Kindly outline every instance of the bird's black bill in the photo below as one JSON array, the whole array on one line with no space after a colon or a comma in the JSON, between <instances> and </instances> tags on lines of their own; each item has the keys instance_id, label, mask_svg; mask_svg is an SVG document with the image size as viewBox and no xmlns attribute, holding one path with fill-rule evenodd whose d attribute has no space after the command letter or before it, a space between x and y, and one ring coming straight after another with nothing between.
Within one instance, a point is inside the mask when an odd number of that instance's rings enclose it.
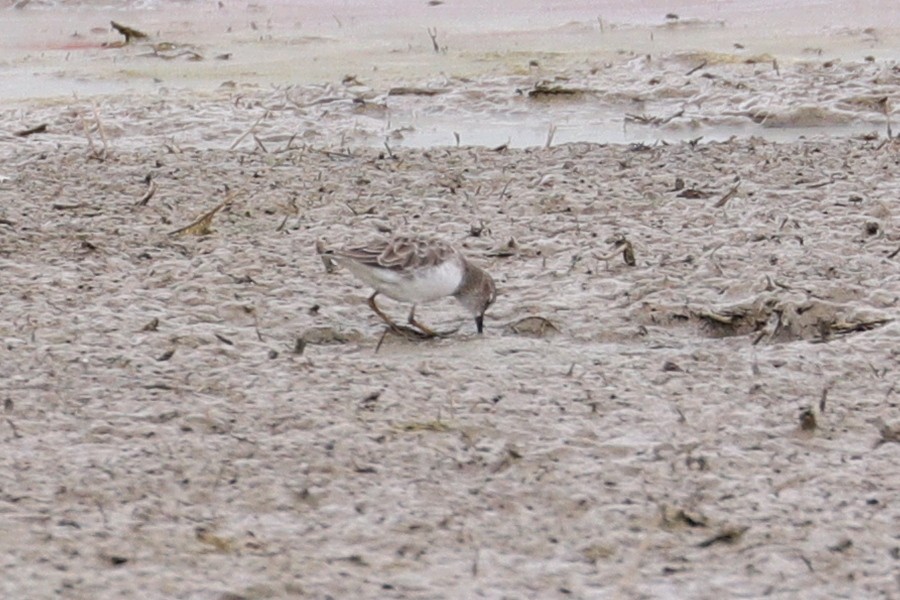
<instances>
[{"instance_id":1,"label":"bird's black bill","mask_svg":"<svg viewBox=\"0 0 900 600\"><path fill-rule=\"evenodd\" d=\"M475 316L475 320L478 334L482 334L483 332L483 315Z\"/></svg>"}]
</instances>

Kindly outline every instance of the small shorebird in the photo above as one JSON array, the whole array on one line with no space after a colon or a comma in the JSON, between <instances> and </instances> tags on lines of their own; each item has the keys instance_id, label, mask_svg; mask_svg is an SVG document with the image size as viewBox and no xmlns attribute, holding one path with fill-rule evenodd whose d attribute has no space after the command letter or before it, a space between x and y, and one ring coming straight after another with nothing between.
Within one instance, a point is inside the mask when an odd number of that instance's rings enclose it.
<instances>
[{"instance_id":1,"label":"small shorebird","mask_svg":"<svg viewBox=\"0 0 900 600\"><path fill-rule=\"evenodd\" d=\"M374 292L368 299L369 307L396 332L418 332L398 325L380 310L374 299L381 294L400 302L413 303L408 318L409 324L417 328L426 337L437 337L438 333L415 319L416 305L452 295L474 316L478 333L482 333L484 313L496 299L495 283L488 273L468 260L462 253L448 244L434 239L406 236L401 236L365 246L344 249L326 250L321 242L317 243L317 250L328 268L330 260L346 267L359 279L374 288Z\"/></svg>"}]
</instances>

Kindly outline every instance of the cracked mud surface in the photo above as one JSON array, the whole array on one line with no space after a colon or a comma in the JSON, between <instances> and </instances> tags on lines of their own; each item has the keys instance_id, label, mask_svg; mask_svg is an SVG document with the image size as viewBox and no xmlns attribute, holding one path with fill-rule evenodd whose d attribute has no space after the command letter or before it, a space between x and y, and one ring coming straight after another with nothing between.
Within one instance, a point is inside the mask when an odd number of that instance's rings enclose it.
<instances>
[{"instance_id":1,"label":"cracked mud surface","mask_svg":"<svg viewBox=\"0 0 900 600\"><path fill-rule=\"evenodd\" d=\"M396 597L719 597L723 596L888 597L897 590L897 380L898 326L897 146L883 139L838 139L781 144L757 140L644 147L575 144L524 150L465 148L331 151L192 150L173 152L163 138L141 150L109 148L105 160L94 159L86 142L35 136L3 143L7 180L0 184L2 303L2 482L4 593L28 590L31 597ZM327 273L315 251L315 241L351 242L387 231L423 231L457 243L496 277L501 292L481 338L453 300L420 307L419 316L443 329L463 324L456 336L421 343L389 336L375 354L382 327L364 304L368 293L346 272ZM170 235L226 199L226 184L232 199L213 219L209 235ZM609 241L619 236L631 241L637 264L629 267ZM148 174L158 189L141 207ZM403 316L406 308L386 301L385 309Z\"/></svg>"}]
</instances>

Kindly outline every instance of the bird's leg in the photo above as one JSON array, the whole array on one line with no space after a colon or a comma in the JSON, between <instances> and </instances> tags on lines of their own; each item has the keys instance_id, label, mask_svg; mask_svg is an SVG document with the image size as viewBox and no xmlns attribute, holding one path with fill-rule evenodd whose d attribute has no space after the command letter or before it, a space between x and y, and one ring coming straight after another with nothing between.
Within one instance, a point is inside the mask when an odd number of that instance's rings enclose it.
<instances>
[{"instance_id":1,"label":"bird's leg","mask_svg":"<svg viewBox=\"0 0 900 600\"><path fill-rule=\"evenodd\" d=\"M374 292L368 299L368 305L388 326L390 331L403 336L409 339L425 339L435 337L440 337L437 333L415 321L414 316L414 307L410 315L410 323L419 329L418 330L403 326L398 324L382 311L375 302L378 292ZM383 338L379 343L379 348L383 339Z\"/></svg>"},{"instance_id":2,"label":"bird's leg","mask_svg":"<svg viewBox=\"0 0 900 600\"><path fill-rule=\"evenodd\" d=\"M413 305L409 314L408 321L409 324L417 328L428 337L438 337L441 335L436 332L415 319L415 310L416 306Z\"/></svg>"},{"instance_id":3,"label":"bird's leg","mask_svg":"<svg viewBox=\"0 0 900 600\"><path fill-rule=\"evenodd\" d=\"M376 304L375 299L379 292L375 291L368 299L368 306L394 331L402 333L402 327L397 324L380 309Z\"/></svg>"}]
</instances>

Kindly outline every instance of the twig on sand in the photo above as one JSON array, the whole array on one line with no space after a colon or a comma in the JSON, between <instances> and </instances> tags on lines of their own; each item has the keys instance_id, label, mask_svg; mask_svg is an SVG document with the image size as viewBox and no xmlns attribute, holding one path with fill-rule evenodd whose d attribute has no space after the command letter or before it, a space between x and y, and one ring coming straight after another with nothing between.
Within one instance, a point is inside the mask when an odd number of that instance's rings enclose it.
<instances>
[{"instance_id":1,"label":"twig on sand","mask_svg":"<svg viewBox=\"0 0 900 600\"><path fill-rule=\"evenodd\" d=\"M432 41L433 47L435 53L440 53L440 48L436 38L437 38L437 29L428 27L427 30L428 34Z\"/></svg>"},{"instance_id":2,"label":"twig on sand","mask_svg":"<svg viewBox=\"0 0 900 600\"><path fill-rule=\"evenodd\" d=\"M385 338L390 331L390 327L386 327L379 339L377 344L374 350L374 352L376 355L379 351L383 343Z\"/></svg>"},{"instance_id":3,"label":"twig on sand","mask_svg":"<svg viewBox=\"0 0 900 600\"><path fill-rule=\"evenodd\" d=\"M724 206L736 194L741 182L739 180L725 195L714 204L713 208L720 208Z\"/></svg>"},{"instance_id":4,"label":"twig on sand","mask_svg":"<svg viewBox=\"0 0 900 600\"><path fill-rule=\"evenodd\" d=\"M889 99L886 95L885 97L879 100L878 103L881 107L884 114L886 118L887 137L889 140L893 138L892 131L892 127L890 117L890 112Z\"/></svg>"},{"instance_id":5,"label":"twig on sand","mask_svg":"<svg viewBox=\"0 0 900 600\"><path fill-rule=\"evenodd\" d=\"M827 186L835 183L836 179L833 174L826 180L808 184L805 186L809 189L815 189Z\"/></svg>"},{"instance_id":6,"label":"twig on sand","mask_svg":"<svg viewBox=\"0 0 900 600\"><path fill-rule=\"evenodd\" d=\"M13 421L11 419L7 418L6 420L8 424L12 430L14 438L18 439L22 437Z\"/></svg>"},{"instance_id":7,"label":"twig on sand","mask_svg":"<svg viewBox=\"0 0 900 600\"><path fill-rule=\"evenodd\" d=\"M550 124L548 131L547 138L545 144L545 149L549 149L552 144L553 138L557 130L557 126L554 124Z\"/></svg>"},{"instance_id":8,"label":"twig on sand","mask_svg":"<svg viewBox=\"0 0 900 600\"><path fill-rule=\"evenodd\" d=\"M190 224L177 230L170 232L171 236L180 235L208 235L211 230L212 219L221 209L231 204L234 194L234 192L228 194L225 200L217 206L212 209Z\"/></svg>"},{"instance_id":9,"label":"twig on sand","mask_svg":"<svg viewBox=\"0 0 900 600\"><path fill-rule=\"evenodd\" d=\"M663 117L651 116L643 114L641 115L630 113L626 113L624 121L625 123L634 122L645 125L656 126L668 124L670 122L675 119L683 116L685 111L682 109L667 117Z\"/></svg>"},{"instance_id":10,"label":"twig on sand","mask_svg":"<svg viewBox=\"0 0 900 600\"><path fill-rule=\"evenodd\" d=\"M592 88L574 87L567 86L548 81L540 81L534 85L533 89L529 90L527 94L528 98L537 99L566 98L579 99L585 97L598 95L598 91Z\"/></svg>"},{"instance_id":11,"label":"twig on sand","mask_svg":"<svg viewBox=\"0 0 900 600\"><path fill-rule=\"evenodd\" d=\"M259 138L254 134L252 136L254 140L257 145L263 152L263 153L268 154L268 151Z\"/></svg>"},{"instance_id":12,"label":"twig on sand","mask_svg":"<svg viewBox=\"0 0 900 600\"><path fill-rule=\"evenodd\" d=\"M508 188L512 180L507 180L498 197L498 199L503 199L505 196Z\"/></svg>"},{"instance_id":13,"label":"twig on sand","mask_svg":"<svg viewBox=\"0 0 900 600\"><path fill-rule=\"evenodd\" d=\"M257 126L264 118L268 116L268 111L267 111L257 119L249 129L244 132L237 138L234 141L229 148L229 150L233 150L248 136L252 134Z\"/></svg>"},{"instance_id":14,"label":"twig on sand","mask_svg":"<svg viewBox=\"0 0 900 600\"><path fill-rule=\"evenodd\" d=\"M433 96L443 94L447 92L447 90L442 88L427 88L403 86L389 88L388 96Z\"/></svg>"},{"instance_id":15,"label":"twig on sand","mask_svg":"<svg viewBox=\"0 0 900 600\"><path fill-rule=\"evenodd\" d=\"M292 134L288 141L283 149L275 151L277 153L289 151L292 149L292 145L294 141L298 134L295 132L296 133Z\"/></svg>"},{"instance_id":16,"label":"twig on sand","mask_svg":"<svg viewBox=\"0 0 900 600\"><path fill-rule=\"evenodd\" d=\"M148 38L148 35L136 29L111 21L110 24L115 30L125 37L125 44L131 43L132 39L143 39Z\"/></svg>"},{"instance_id":17,"label":"twig on sand","mask_svg":"<svg viewBox=\"0 0 900 600\"><path fill-rule=\"evenodd\" d=\"M45 123L39 125L22 130L14 133L13 135L16 137L26 137L34 134L46 132L48 125Z\"/></svg>"},{"instance_id":18,"label":"twig on sand","mask_svg":"<svg viewBox=\"0 0 900 600\"><path fill-rule=\"evenodd\" d=\"M355 157L348 151L346 152L338 152L326 150L321 150L315 149L315 151L319 152L330 158L351 159Z\"/></svg>"},{"instance_id":19,"label":"twig on sand","mask_svg":"<svg viewBox=\"0 0 900 600\"><path fill-rule=\"evenodd\" d=\"M390 158L392 159L396 159L396 157L392 151L389 144L387 139L385 139L384 144Z\"/></svg>"},{"instance_id":20,"label":"twig on sand","mask_svg":"<svg viewBox=\"0 0 900 600\"><path fill-rule=\"evenodd\" d=\"M703 68L707 66L708 62L708 61L704 59L701 63L688 71L688 72L684 75L689 76L693 74Z\"/></svg>"},{"instance_id":21,"label":"twig on sand","mask_svg":"<svg viewBox=\"0 0 900 600\"><path fill-rule=\"evenodd\" d=\"M101 120L99 114L96 104L92 102L92 111L94 116L95 122L99 132L103 145L103 158L108 157L108 140Z\"/></svg>"},{"instance_id":22,"label":"twig on sand","mask_svg":"<svg viewBox=\"0 0 900 600\"><path fill-rule=\"evenodd\" d=\"M738 541L749 528L746 526L736 526L732 527L726 527L716 534L696 544L697 547L704 548L712 546L716 544L732 544Z\"/></svg>"},{"instance_id":23,"label":"twig on sand","mask_svg":"<svg viewBox=\"0 0 900 600\"><path fill-rule=\"evenodd\" d=\"M153 197L157 190L158 186L154 181L150 180L148 190L136 204L135 206L146 206L150 199Z\"/></svg>"}]
</instances>

